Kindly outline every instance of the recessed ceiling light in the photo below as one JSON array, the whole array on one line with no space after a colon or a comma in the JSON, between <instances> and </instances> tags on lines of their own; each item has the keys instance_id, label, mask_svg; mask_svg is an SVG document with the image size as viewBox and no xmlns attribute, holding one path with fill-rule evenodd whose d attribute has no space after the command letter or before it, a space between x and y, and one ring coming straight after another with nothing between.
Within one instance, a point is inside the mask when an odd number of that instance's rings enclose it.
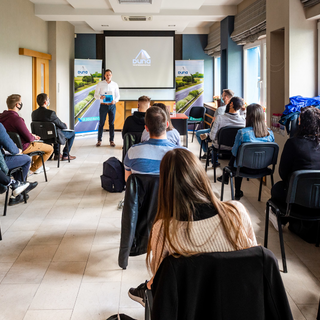
<instances>
[{"instance_id":1,"label":"recessed ceiling light","mask_svg":"<svg viewBox=\"0 0 320 320\"><path fill-rule=\"evenodd\" d=\"M103 27L109 27L109 25L100 25Z\"/></svg>"},{"instance_id":2,"label":"recessed ceiling light","mask_svg":"<svg viewBox=\"0 0 320 320\"><path fill-rule=\"evenodd\" d=\"M175 27L177 25L168 25L168 27Z\"/></svg>"}]
</instances>

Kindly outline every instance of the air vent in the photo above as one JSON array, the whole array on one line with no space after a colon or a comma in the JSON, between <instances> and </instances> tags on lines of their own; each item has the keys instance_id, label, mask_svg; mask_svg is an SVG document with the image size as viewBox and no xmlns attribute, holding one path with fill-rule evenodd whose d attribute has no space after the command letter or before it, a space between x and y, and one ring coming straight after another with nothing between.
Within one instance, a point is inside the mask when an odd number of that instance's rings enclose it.
<instances>
[{"instance_id":1,"label":"air vent","mask_svg":"<svg viewBox=\"0 0 320 320\"><path fill-rule=\"evenodd\" d=\"M152 20L152 16L122 16L122 20L125 21L150 21Z\"/></svg>"},{"instance_id":2,"label":"air vent","mask_svg":"<svg viewBox=\"0 0 320 320\"><path fill-rule=\"evenodd\" d=\"M152 0L119 0L119 4L152 4Z\"/></svg>"}]
</instances>

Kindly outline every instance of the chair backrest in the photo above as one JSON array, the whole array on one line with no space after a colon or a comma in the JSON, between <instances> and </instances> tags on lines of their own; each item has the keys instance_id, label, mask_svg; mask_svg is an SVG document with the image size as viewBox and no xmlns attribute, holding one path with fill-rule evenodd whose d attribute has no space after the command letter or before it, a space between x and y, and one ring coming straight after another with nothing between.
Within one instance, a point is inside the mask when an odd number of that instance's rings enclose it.
<instances>
[{"instance_id":1,"label":"chair backrest","mask_svg":"<svg viewBox=\"0 0 320 320\"><path fill-rule=\"evenodd\" d=\"M156 273L152 286L153 300L151 315L151 320L166 319L187 320L210 319L222 320L229 319L240 319L253 320L262 319L293 320L292 315L278 267L277 259L271 251L260 246L238 251L209 253L188 257L179 257L169 256L164 259ZM146 310L150 309L146 305Z\"/></svg>"},{"instance_id":2,"label":"chair backrest","mask_svg":"<svg viewBox=\"0 0 320 320\"><path fill-rule=\"evenodd\" d=\"M242 129L244 127L242 127L227 126L222 128L218 131L217 138L218 143L219 147L219 150L221 145L232 147L234 144L235 138L237 134L238 130Z\"/></svg>"},{"instance_id":3,"label":"chair backrest","mask_svg":"<svg viewBox=\"0 0 320 320\"><path fill-rule=\"evenodd\" d=\"M41 137L41 141L42 140L49 143L57 143L57 136L58 138L56 127L54 123L52 122L46 122L35 121L31 122L31 129L32 133L37 135Z\"/></svg>"},{"instance_id":4,"label":"chair backrest","mask_svg":"<svg viewBox=\"0 0 320 320\"><path fill-rule=\"evenodd\" d=\"M189 114L189 117L192 117L196 119L200 119L200 118L204 119L205 109L203 106L193 106L193 108L192 106Z\"/></svg>"},{"instance_id":5,"label":"chair backrest","mask_svg":"<svg viewBox=\"0 0 320 320\"><path fill-rule=\"evenodd\" d=\"M124 160L125 155L132 145L140 143L141 141L142 132L129 132L125 134L123 140L123 155L122 160Z\"/></svg>"},{"instance_id":6,"label":"chair backrest","mask_svg":"<svg viewBox=\"0 0 320 320\"><path fill-rule=\"evenodd\" d=\"M134 256L143 254L147 252L148 239L152 228L153 222L157 212L158 200L159 176L157 175L131 174L127 180L121 224L121 238L118 262L120 267L125 269L127 267L129 254L130 255Z\"/></svg>"},{"instance_id":7,"label":"chair backrest","mask_svg":"<svg viewBox=\"0 0 320 320\"><path fill-rule=\"evenodd\" d=\"M19 149L23 150L23 148L21 140L19 134L15 132L7 132L10 137Z\"/></svg>"},{"instance_id":8,"label":"chair backrest","mask_svg":"<svg viewBox=\"0 0 320 320\"><path fill-rule=\"evenodd\" d=\"M320 170L300 170L293 172L292 177L291 175L287 196L287 204L297 204L306 207L314 209L320 209ZM320 217L320 210L319 215Z\"/></svg>"},{"instance_id":9,"label":"chair backrest","mask_svg":"<svg viewBox=\"0 0 320 320\"><path fill-rule=\"evenodd\" d=\"M252 169L264 169L273 164L272 171L274 173L274 169L277 162L279 147L276 143L272 142L261 142L259 143L247 143L241 144L238 150L237 155L237 164L238 168L244 167Z\"/></svg>"}]
</instances>

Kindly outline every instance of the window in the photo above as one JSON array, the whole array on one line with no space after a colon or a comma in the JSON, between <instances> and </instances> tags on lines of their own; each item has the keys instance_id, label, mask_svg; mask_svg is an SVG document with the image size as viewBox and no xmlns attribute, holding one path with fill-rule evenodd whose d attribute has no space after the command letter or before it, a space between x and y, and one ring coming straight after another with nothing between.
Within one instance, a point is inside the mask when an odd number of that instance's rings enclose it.
<instances>
[{"instance_id":1,"label":"window","mask_svg":"<svg viewBox=\"0 0 320 320\"><path fill-rule=\"evenodd\" d=\"M215 56L214 59L214 95L216 96L220 96L221 94L221 57L219 56Z\"/></svg>"},{"instance_id":2,"label":"window","mask_svg":"<svg viewBox=\"0 0 320 320\"><path fill-rule=\"evenodd\" d=\"M245 101L249 104L254 103L258 103L265 107L266 105L266 44L265 40L261 40L249 45L244 46L244 97Z\"/></svg>"}]
</instances>

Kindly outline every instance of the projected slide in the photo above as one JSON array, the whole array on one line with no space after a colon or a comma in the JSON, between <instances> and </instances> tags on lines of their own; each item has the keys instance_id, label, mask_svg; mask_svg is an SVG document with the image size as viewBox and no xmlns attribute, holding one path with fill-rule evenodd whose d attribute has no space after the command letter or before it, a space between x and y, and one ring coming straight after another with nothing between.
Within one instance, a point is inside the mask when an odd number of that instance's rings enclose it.
<instances>
[{"instance_id":1,"label":"projected slide","mask_svg":"<svg viewBox=\"0 0 320 320\"><path fill-rule=\"evenodd\" d=\"M112 69L113 75L113 80L118 83L120 88L174 88L174 42L173 37L116 37L106 37L106 68Z\"/></svg>"}]
</instances>

